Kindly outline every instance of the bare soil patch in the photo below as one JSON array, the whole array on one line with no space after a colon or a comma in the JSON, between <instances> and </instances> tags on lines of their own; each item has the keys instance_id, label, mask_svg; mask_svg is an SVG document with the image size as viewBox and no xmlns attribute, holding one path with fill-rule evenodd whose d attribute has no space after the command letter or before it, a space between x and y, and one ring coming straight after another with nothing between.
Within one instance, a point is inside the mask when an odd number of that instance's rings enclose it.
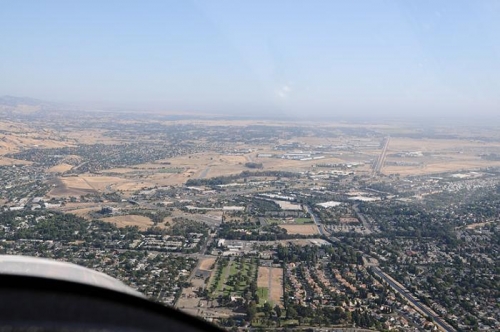
<instances>
[{"instance_id":1,"label":"bare soil patch","mask_svg":"<svg viewBox=\"0 0 500 332\"><path fill-rule=\"evenodd\" d=\"M210 268L214 265L215 261L215 258L207 258L202 261L200 265L199 270L204 270L208 271L213 270Z\"/></svg>"},{"instance_id":2,"label":"bare soil patch","mask_svg":"<svg viewBox=\"0 0 500 332\"><path fill-rule=\"evenodd\" d=\"M144 216L136 215L124 215L122 216L116 216L104 218L100 219L103 221L112 223L117 224L115 225L119 227L134 226L138 226L142 231L154 225L150 218Z\"/></svg>"},{"instance_id":3,"label":"bare soil patch","mask_svg":"<svg viewBox=\"0 0 500 332\"><path fill-rule=\"evenodd\" d=\"M62 173L71 170L73 167L73 165L65 164L67 163L63 163L52 167L48 169L48 172L55 173Z\"/></svg>"},{"instance_id":4,"label":"bare soil patch","mask_svg":"<svg viewBox=\"0 0 500 332\"><path fill-rule=\"evenodd\" d=\"M276 304L280 304L281 305L283 294L283 269L281 268L272 268L271 273L271 289L269 295L271 301Z\"/></svg>"},{"instance_id":5,"label":"bare soil patch","mask_svg":"<svg viewBox=\"0 0 500 332\"><path fill-rule=\"evenodd\" d=\"M279 225L279 227L286 229L288 234L299 234L308 235L319 234L319 231L316 225L288 225L282 224L284 225Z\"/></svg>"},{"instance_id":6,"label":"bare soil patch","mask_svg":"<svg viewBox=\"0 0 500 332\"><path fill-rule=\"evenodd\" d=\"M258 276L257 283L257 287L263 287L268 288L269 286L269 268L267 267L259 267L258 270Z\"/></svg>"}]
</instances>

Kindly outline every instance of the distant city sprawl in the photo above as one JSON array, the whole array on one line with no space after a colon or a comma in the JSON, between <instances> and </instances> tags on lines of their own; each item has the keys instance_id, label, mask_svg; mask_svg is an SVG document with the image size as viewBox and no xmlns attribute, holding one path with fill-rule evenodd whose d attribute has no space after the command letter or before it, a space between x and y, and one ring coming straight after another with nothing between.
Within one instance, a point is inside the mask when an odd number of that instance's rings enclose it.
<instances>
[{"instance_id":1,"label":"distant city sprawl","mask_svg":"<svg viewBox=\"0 0 500 332\"><path fill-rule=\"evenodd\" d=\"M155 301L170 305L229 329L256 328L263 329L388 330L494 331L500 329L500 135L490 127L426 127L413 123L389 122L385 124L350 122L308 124L215 118L184 118L153 114L145 120L143 116L108 112L44 112L29 113L6 112L0 126L0 253L44 257L75 263L116 277Z\"/></svg>"}]
</instances>

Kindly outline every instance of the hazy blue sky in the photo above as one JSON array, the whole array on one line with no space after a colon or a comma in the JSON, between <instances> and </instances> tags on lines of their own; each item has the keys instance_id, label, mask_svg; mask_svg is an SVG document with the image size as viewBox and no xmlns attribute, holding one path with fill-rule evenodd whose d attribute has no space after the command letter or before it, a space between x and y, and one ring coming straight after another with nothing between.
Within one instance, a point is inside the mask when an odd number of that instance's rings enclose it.
<instances>
[{"instance_id":1,"label":"hazy blue sky","mask_svg":"<svg viewBox=\"0 0 500 332\"><path fill-rule=\"evenodd\" d=\"M85 103L89 105L160 108L172 111L180 110L241 113L346 114L500 114L500 1L420 0L397 1L355 0L295 1L291 0L161 1L52 1L0 0L0 95L24 96L56 101Z\"/></svg>"}]
</instances>

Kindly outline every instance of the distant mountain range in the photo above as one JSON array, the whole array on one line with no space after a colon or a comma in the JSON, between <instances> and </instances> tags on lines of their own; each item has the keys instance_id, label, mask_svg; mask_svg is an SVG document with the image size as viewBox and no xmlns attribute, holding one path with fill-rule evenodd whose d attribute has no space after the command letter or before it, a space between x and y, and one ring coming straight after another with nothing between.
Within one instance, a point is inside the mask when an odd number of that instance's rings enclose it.
<instances>
[{"instance_id":1,"label":"distant mountain range","mask_svg":"<svg viewBox=\"0 0 500 332\"><path fill-rule=\"evenodd\" d=\"M6 96L0 96L0 112L17 113L27 113L25 114L47 111L62 110L66 110L74 108L62 104L51 102L25 97Z\"/></svg>"}]
</instances>

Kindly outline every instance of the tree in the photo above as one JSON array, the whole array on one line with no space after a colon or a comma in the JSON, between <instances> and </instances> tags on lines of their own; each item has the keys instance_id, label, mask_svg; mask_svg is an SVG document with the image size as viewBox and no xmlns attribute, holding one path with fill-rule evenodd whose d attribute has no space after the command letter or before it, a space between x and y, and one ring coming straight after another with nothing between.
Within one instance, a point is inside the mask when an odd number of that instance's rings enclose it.
<instances>
[{"instance_id":1,"label":"tree","mask_svg":"<svg viewBox=\"0 0 500 332\"><path fill-rule=\"evenodd\" d=\"M247 308L247 321L251 322L254 319L257 312L257 307L255 302L253 301L251 301Z\"/></svg>"},{"instance_id":2,"label":"tree","mask_svg":"<svg viewBox=\"0 0 500 332\"><path fill-rule=\"evenodd\" d=\"M270 319L271 317L272 311L273 311L272 307L269 302L265 302L263 306L263 311Z\"/></svg>"},{"instance_id":3,"label":"tree","mask_svg":"<svg viewBox=\"0 0 500 332\"><path fill-rule=\"evenodd\" d=\"M297 311L291 306L289 306L286 311L286 317L289 319L295 319L297 316Z\"/></svg>"},{"instance_id":4,"label":"tree","mask_svg":"<svg viewBox=\"0 0 500 332\"><path fill-rule=\"evenodd\" d=\"M275 305L274 310L276 314L277 317L280 318L282 314L282 311L279 305Z\"/></svg>"}]
</instances>

